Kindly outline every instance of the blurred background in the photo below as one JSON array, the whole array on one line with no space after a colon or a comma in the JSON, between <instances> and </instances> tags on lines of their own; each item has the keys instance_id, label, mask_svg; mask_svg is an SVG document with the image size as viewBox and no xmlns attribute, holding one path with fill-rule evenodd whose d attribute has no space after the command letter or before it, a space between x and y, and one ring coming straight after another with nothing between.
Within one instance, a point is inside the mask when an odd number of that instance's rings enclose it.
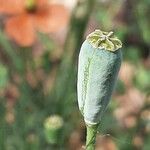
<instances>
[{"instance_id":1,"label":"blurred background","mask_svg":"<svg viewBox=\"0 0 150 150\"><path fill-rule=\"evenodd\" d=\"M119 75L118 82L110 104L100 124L96 145L96 150L150 150L150 54L150 21L149 17L150 11L150 0L144 0L70 0L0 0L0 150L82 150L85 143L85 126L81 115L78 109L76 91L77 61L80 48L87 34L98 28L105 31L114 31L118 37L122 40L123 44L122 53L123 51L123 60Z\"/></svg>"}]
</instances>

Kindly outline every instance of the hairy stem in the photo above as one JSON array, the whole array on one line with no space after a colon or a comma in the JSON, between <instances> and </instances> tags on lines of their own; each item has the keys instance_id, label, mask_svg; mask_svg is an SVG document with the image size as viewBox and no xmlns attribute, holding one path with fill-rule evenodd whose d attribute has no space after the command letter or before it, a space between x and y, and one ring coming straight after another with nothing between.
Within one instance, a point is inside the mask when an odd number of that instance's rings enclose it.
<instances>
[{"instance_id":1,"label":"hairy stem","mask_svg":"<svg viewBox=\"0 0 150 150\"><path fill-rule=\"evenodd\" d=\"M95 148L96 138L98 125L94 125L90 126L87 125L87 130L86 143L86 150L95 150Z\"/></svg>"}]
</instances>

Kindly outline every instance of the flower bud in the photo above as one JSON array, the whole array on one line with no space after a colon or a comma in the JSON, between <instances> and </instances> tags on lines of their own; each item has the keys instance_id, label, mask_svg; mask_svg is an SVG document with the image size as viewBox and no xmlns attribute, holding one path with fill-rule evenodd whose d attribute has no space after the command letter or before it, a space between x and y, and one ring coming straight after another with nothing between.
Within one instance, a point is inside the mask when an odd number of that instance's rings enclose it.
<instances>
[{"instance_id":1,"label":"flower bud","mask_svg":"<svg viewBox=\"0 0 150 150\"><path fill-rule=\"evenodd\" d=\"M122 47L122 44L120 40L115 36L114 36L113 32L104 32L99 30L95 30L95 31L88 35L86 39L82 45L79 56L78 69L78 81L77 86L78 98L78 102L79 108L84 117L86 124L91 125L98 124L108 104L112 94L116 81L119 69L120 69L121 61L122 57L120 48Z\"/></svg>"},{"instance_id":2,"label":"flower bud","mask_svg":"<svg viewBox=\"0 0 150 150\"><path fill-rule=\"evenodd\" d=\"M49 142L47 143L55 144L59 141L58 140L63 124L63 120L60 116L56 115L53 115L49 117L45 120L44 125L44 129L46 140Z\"/></svg>"}]
</instances>

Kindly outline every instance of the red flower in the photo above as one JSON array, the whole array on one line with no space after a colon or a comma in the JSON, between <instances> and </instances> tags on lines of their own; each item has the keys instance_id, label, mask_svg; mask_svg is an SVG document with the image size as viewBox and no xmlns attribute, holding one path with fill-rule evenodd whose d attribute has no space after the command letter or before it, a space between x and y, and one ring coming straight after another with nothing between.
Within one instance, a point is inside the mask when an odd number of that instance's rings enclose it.
<instances>
[{"instance_id":1,"label":"red flower","mask_svg":"<svg viewBox=\"0 0 150 150\"><path fill-rule=\"evenodd\" d=\"M14 39L15 42L22 46L29 46L33 44L36 38L36 34L35 36L36 30L37 30L44 33L48 33L55 32L66 25L68 20L68 12L62 5L50 4L49 5L48 0L0 0L0 14L5 14L10 16L6 19L5 26L5 30L7 34L10 38Z\"/></svg>"}]
</instances>

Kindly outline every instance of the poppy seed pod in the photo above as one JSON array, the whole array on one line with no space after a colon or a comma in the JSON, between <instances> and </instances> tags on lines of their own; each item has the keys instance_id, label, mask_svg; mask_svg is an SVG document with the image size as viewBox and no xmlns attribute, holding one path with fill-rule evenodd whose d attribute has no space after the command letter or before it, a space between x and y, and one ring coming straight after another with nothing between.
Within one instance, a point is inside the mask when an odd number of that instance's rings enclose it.
<instances>
[{"instance_id":1,"label":"poppy seed pod","mask_svg":"<svg viewBox=\"0 0 150 150\"><path fill-rule=\"evenodd\" d=\"M113 32L104 32L100 30L95 30L95 31L88 35L86 39L82 45L79 56L78 69L78 81L77 86L78 98L78 102L79 108L84 117L84 119L87 125L94 125L99 123L102 116L108 104L112 94L116 81L119 69L120 69L122 57L121 50L122 44L120 40L115 36L114 36Z\"/></svg>"}]
</instances>

